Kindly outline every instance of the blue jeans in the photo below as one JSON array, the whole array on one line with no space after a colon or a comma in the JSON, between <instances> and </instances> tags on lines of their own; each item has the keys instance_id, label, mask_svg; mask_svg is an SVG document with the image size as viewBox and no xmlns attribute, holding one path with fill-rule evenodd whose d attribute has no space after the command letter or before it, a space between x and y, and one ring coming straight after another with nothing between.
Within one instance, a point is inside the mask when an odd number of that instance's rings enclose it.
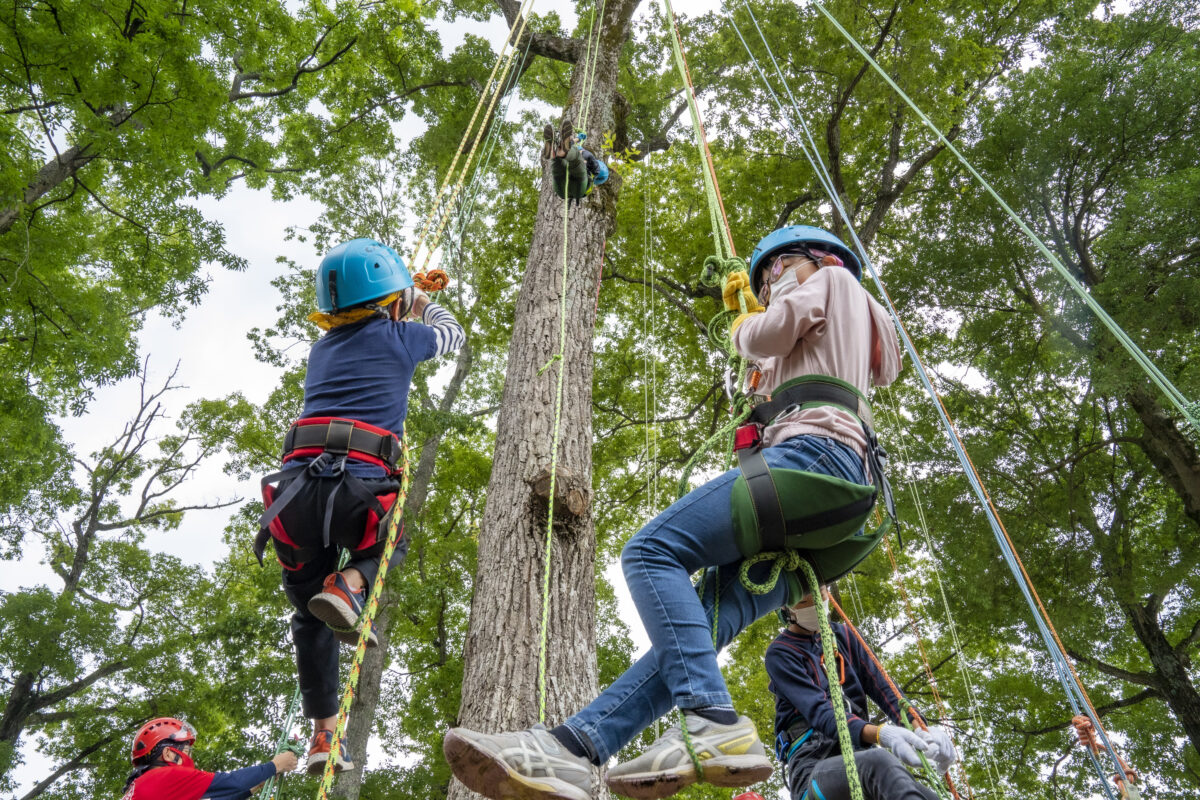
<instances>
[{"instance_id":1,"label":"blue jeans","mask_svg":"<svg viewBox=\"0 0 1200 800\"><path fill-rule=\"evenodd\" d=\"M652 645L650 650L584 709L565 722L596 763L602 763L674 706L691 710L708 706L731 706L731 699L717 663L717 652L757 619L781 607L786 602L786 582L781 579L773 590L760 596L749 593L738 580L741 556L735 543L730 504L732 486L740 471L734 468L679 499L630 539L620 557L628 587ZM829 474L866 485L863 459L848 446L829 438L805 435L793 437L763 451L768 466ZM703 598L698 596L689 575L706 567ZM713 643L712 611L718 582L719 577L717 644ZM770 568L770 563L759 563L751 571L751 577L762 582Z\"/></svg>"}]
</instances>

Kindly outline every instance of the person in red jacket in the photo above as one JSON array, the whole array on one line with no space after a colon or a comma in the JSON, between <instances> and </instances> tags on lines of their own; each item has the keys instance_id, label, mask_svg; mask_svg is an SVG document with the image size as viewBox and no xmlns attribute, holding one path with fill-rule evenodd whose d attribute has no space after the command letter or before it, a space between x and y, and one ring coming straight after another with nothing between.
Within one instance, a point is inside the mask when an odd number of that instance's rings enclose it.
<instances>
[{"instance_id":1,"label":"person in red jacket","mask_svg":"<svg viewBox=\"0 0 1200 800\"><path fill-rule=\"evenodd\" d=\"M244 800L250 797L253 790L273 776L294 770L299 763L295 752L286 751L263 763L231 772L208 772L198 769L191 758L191 751L196 739L195 730L187 723L175 718L158 718L148 722L135 734L131 750L131 758L134 768L126 783L122 800Z\"/></svg>"}]
</instances>

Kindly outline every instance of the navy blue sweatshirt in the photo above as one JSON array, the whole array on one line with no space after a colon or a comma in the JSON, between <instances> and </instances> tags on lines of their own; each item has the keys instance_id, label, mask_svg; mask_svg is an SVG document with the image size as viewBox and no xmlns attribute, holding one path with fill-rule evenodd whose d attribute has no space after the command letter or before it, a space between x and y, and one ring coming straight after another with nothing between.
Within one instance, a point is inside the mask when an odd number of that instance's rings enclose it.
<instances>
[{"instance_id":1,"label":"navy blue sweatshirt","mask_svg":"<svg viewBox=\"0 0 1200 800\"><path fill-rule=\"evenodd\" d=\"M770 681L769 687L776 700L777 755L793 774L800 771L806 774L823 758L840 753L836 719L822 658L823 652L819 633L794 633L785 629L775 639L766 651L765 664ZM862 729L867 725L867 697L871 698L892 721L898 722L903 705L857 639L849 634L844 624L832 624L838 644L838 670L847 707L848 726L855 749L866 749L861 740ZM795 740L782 747L781 736L797 725Z\"/></svg>"}]
</instances>

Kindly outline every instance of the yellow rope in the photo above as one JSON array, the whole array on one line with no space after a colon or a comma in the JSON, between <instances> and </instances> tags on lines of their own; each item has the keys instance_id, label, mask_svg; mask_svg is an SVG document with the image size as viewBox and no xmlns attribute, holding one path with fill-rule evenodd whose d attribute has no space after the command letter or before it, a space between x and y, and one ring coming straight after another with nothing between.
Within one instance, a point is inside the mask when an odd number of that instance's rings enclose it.
<instances>
[{"instance_id":1,"label":"yellow rope","mask_svg":"<svg viewBox=\"0 0 1200 800\"><path fill-rule=\"evenodd\" d=\"M376 613L393 553L400 538L400 521L410 484L410 461L406 432L402 432L401 442L402 458L401 486L396 496L388 528L386 543L381 557L378 571L367 604L358 621L359 637L353 657L349 676L343 693L332 738L329 758L326 762L317 796L318 800L327 800L336 774L335 769L341 741L345 733L348 714L353 701L373 620Z\"/></svg>"},{"instance_id":2,"label":"yellow rope","mask_svg":"<svg viewBox=\"0 0 1200 800\"><path fill-rule=\"evenodd\" d=\"M442 202L468 142L472 140L472 134L480 112L489 96L492 100L480 126L480 134L485 128L496 99L500 94L516 51L515 45L524 31L528 18L528 10L534 0L525 0L511 27L474 110L473 114L464 132L455 155L439 189L434 205L425 219L410 259L414 265L432 224L444 207L448 209L457 197L470 164L478 148L473 146L456 185L446 203ZM441 217L443 221L439 227L434 240L427 248L424 264L428 264L428 259L440 241L445 219L449 216L448 212ZM495 81L496 75L503 62L504 70L499 81ZM483 137L475 136L476 141Z\"/></svg>"},{"instance_id":3,"label":"yellow rope","mask_svg":"<svg viewBox=\"0 0 1200 800\"><path fill-rule=\"evenodd\" d=\"M441 207L442 213L437 227L430 241L426 243L424 257L419 268L423 272L438 247L452 214L452 210L461 192L471 165L480 148L473 145L461 170L453 188L446 201ZM518 49L514 46L505 56L503 69L492 93L479 128L478 143L491 121L492 113L498 100L504 94L503 90ZM524 32L529 16L524 12L533 0L525 0L518 18L514 23L515 39L510 35L510 40L519 41ZM474 122L474 116L459 148L460 156ZM424 242L422 238L414 249L412 256L415 265L417 251ZM458 159L457 155L447 175L447 179L453 172L454 166ZM429 219L440 209L436 205ZM480 104L485 98L481 95ZM505 50L509 46L506 40Z\"/></svg>"}]
</instances>

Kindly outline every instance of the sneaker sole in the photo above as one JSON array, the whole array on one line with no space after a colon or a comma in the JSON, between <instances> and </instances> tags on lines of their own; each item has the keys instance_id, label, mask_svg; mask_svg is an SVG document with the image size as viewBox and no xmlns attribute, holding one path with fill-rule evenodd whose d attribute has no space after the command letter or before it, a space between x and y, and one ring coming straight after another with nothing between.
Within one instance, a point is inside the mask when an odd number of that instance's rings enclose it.
<instances>
[{"instance_id":1,"label":"sneaker sole","mask_svg":"<svg viewBox=\"0 0 1200 800\"><path fill-rule=\"evenodd\" d=\"M689 785L699 782L694 765L689 763L676 769L616 776L609 775L606 781L608 788L617 794L637 800L659 800L673 795ZM704 783L727 788L743 788L768 779L775 769L769 760L761 756L722 756L704 760Z\"/></svg>"},{"instance_id":2,"label":"sneaker sole","mask_svg":"<svg viewBox=\"0 0 1200 800\"><path fill-rule=\"evenodd\" d=\"M590 794L578 788L557 780L532 778L516 772L477 744L451 730L446 735L443 742L444 754L455 776L469 789L493 800L590 800Z\"/></svg>"},{"instance_id":3,"label":"sneaker sole","mask_svg":"<svg viewBox=\"0 0 1200 800\"><path fill-rule=\"evenodd\" d=\"M327 754L322 754L322 757L311 756L307 759L306 772L312 776L321 776L324 772L328 758ZM343 760L335 766L335 774L355 769L353 762Z\"/></svg>"},{"instance_id":4,"label":"sneaker sole","mask_svg":"<svg viewBox=\"0 0 1200 800\"><path fill-rule=\"evenodd\" d=\"M322 592L315 595L310 599L307 605L308 612L327 625L345 628L354 627L358 621L358 617L353 608L348 605L344 600L331 593Z\"/></svg>"}]
</instances>

